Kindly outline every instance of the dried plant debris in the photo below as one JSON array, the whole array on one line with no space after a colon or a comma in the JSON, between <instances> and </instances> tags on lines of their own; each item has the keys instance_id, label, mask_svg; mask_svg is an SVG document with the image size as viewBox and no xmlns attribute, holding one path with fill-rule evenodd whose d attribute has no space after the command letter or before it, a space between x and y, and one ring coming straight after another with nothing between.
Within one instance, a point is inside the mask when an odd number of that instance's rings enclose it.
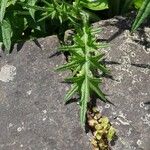
<instances>
[{"instance_id":1,"label":"dried plant debris","mask_svg":"<svg viewBox=\"0 0 150 150\"><path fill-rule=\"evenodd\" d=\"M97 108L95 107L90 110L92 111L88 111L88 122L89 128L90 128L93 135L93 136L92 140L91 138L92 150L110 150L109 144L110 140L111 142L116 133L115 129L114 129L110 123L109 119L106 117L101 115Z\"/></svg>"}]
</instances>

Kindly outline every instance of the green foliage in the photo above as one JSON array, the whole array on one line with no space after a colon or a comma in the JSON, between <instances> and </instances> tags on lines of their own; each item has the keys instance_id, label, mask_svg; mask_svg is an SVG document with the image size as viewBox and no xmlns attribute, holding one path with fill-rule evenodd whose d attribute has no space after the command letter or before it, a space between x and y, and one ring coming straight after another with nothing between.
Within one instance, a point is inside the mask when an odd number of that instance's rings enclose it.
<instances>
[{"instance_id":1,"label":"green foliage","mask_svg":"<svg viewBox=\"0 0 150 150\"><path fill-rule=\"evenodd\" d=\"M76 31L77 32L74 36L73 40L74 44L70 46L65 46L61 48L61 51L66 51L70 53L69 62L63 65L56 69L61 70L69 70L67 69L73 70L73 76L66 79L66 81L72 82L72 86L70 90L68 92L65 97L65 101L68 101L74 94L78 92L81 96L81 98L79 102L80 104L80 119L83 126L86 120L87 105L90 100L92 92L93 93L94 92L102 101L107 102L107 100L104 93L99 89L99 84L101 83L101 79L95 77L95 73L94 75L95 70L99 70L102 73L109 73L109 71L105 68L101 62L103 58L104 54L97 50L101 47L106 47L106 44L98 43L97 43L95 38L95 34L99 32L99 30L95 30L88 24L89 20L88 16L84 14L81 14L81 15L83 22L80 26L80 28L77 28Z\"/></svg>"},{"instance_id":2,"label":"green foliage","mask_svg":"<svg viewBox=\"0 0 150 150\"><path fill-rule=\"evenodd\" d=\"M97 1L89 0L70 0L66 1L54 0L40 0L42 1L34 0L1 0L0 3L0 42L2 42L5 47L6 51L9 53L12 45L17 42L22 40L26 40L30 38L35 38L43 36L49 35L55 32L61 32L62 28L61 24L66 27L69 26L71 21L71 26L74 25L78 26L81 24L82 20L81 16L79 12L89 15L90 21L98 21L100 16L96 14L105 9L109 10L111 16L123 14L127 12L133 5L134 2L135 8L139 8L143 0L95 0ZM148 1L145 1L141 8L138 16L134 24L132 29L136 29L145 19L149 14L149 8ZM5 32L4 30L7 23L7 28ZM49 29L53 27L53 31ZM66 22L66 26L64 25Z\"/></svg>"},{"instance_id":3,"label":"green foliage","mask_svg":"<svg viewBox=\"0 0 150 150\"><path fill-rule=\"evenodd\" d=\"M95 30L91 27L89 23L93 18L97 18L95 14L89 10L96 11L110 9L111 14L116 15L124 13L129 9L132 4L138 5L141 0L99 0L95 1L91 0L77 0L71 1L50 0L52 1L46 0L39 1L37 0L1 0L0 5L0 42L3 42L7 53L9 53L13 43L30 38L46 35L46 20L50 20L56 22L57 26L62 25L66 23L75 29L75 33L73 39L73 45L60 47L63 52L67 51L70 54L68 62L62 66L59 67L58 70L72 70L72 77L67 78L66 81L72 82L71 88L68 92L65 97L66 102L70 100L75 93L79 93L80 97L80 119L82 124L84 124L86 120L87 106L90 100L93 93L95 93L103 102L108 102L104 94L99 87L100 87L101 79L96 76L95 73L96 72L107 74L109 73L109 70L102 64L102 60L104 56L99 49L108 46L104 43L99 43L96 41L95 34L99 33L100 30ZM143 21L150 13L150 4L149 0L145 0L142 5L139 12L134 24L133 23L132 31L136 30Z\"/></svg>"},{"instance_id":4,"label":"green foliage","mask_svg":"<svg viewBox=\"0 0 150 150\"><path fill-rule=\"evenodd\" d=\"M144 22L146 18L150 16L150 0L144 0L144 2L143 2L141 7L135 20L132 27L132 32L133 32Z\"/></svg>"},{"instance_id":5,"label":"green foliage","mask_svg":"<svg viewBox=\"0 0 150 150\"><path fill-rule=\"evenodd\" d=\"M102 64L102 60L104 56L99 49L108 46L104 43L99 43L96 41L95 34L99 33L100 30L95 30L91 27L89 23L93 18L95 19L98 17L93 12L109 9L112 15L117 15L122 14L129 10L133 4L138 8L142 0L99 0L95 1L91 0L77 0L71 1L50 0L52 1L46 0L39 1L37 0L1 0L0 5L0 42L3 42L7 53L9 53L11 48L12 44L21 40L25 40L29 38L32 38L46 35L46 20L54 21L57 26L63 25L66 23L75 29L75 33L73 37L73 45L60 47L63 52L67 51L70 54L68 62L62 66L59 67L58 70L72 70L72 77L67 78L66 81L72 82L71 88L68 92L65 97L66 102L70 100L75 93L79 93L80 97L80 119L82 124L84 124L86 120L87 105L91 99L92 94L95 93L103 102L108 102L104 94L99 87L100 87L101 79L96 76L94 72L109 74L109 70ZM145 19L149 16L150 12L150 0L145 0L142 4L136 19L131 30L135 31Z\"/></svg>"},{"instance_id":6,"label":"green foliage","mask_svg":"<svg viewBox=\"0 0 150 150\"><path fill-rule=\"evenodd\" d=\"M114 136L115 136L116 132L116 131L112 126L110 123L109 119L107 117L103 116L102 117L98 110L98 109L94 107L91 111L92 112L88 113L89 120L88 121L88 125L90 126L93 136L92 140L91 138L91 143L93 147L94 150L100 149L101 150L106 150L110 149L109 145L108 143L112 141Z\"/></svg>"},{"instance_id":7,"label":"green foliage","mask_svg":"<svg viewBox=\"0 0 150 150\"><path fill-rule=\"evenodd\" d=\"M134 0L134 4L136 9L139 9L141 7L144 0Z\"/></svg>"},{"instance_id":8,"label":"green foliage","mask_svg":"<svg viewBox=\"0 0 150 150\"><path fill-rule=\"evenodd\" d=\"M92 10L101 10L108 9L108 1L106 0L95 0L97 1L89 0L81 0L81 5L84 7L88 8Z\"/></svg>"},{"instance_id":9,"label":"green foliage","mask_svg":"<svg viewBox=\"0 0 150 150\"><path fill-rule=\"evenodd\" d=\"M11 45L14 43L18 42L18 41L27 39L32 36L36 35L35 32L39 34L41 31L42 35L44 35L44 31L43 26L44 28L44 22L40 23L39 23L36 21L40 16L37 15L35 18L35 9L26 7L28 5L33 6L36 4L37 0L1 0L0 5L0 32L0 42L3 42L6 52L9 53L11 48ZM28 31L29 31L29 33L25 32Z\"/></svg>"},{"instance_id":10,"label":"green foliage","mask_svg":"<svg viewBox=\"0 0 150 150\"><path fill-rule=\"evenodd\" d=\"M34 17L35 15L35 9L31 8L29 8L29 12L33 19L36 17ZM31 6L34 6L36 4L37 0L28 0L28 3L27 4Z\"/></svg>"},{"instance_id":11,"label":"green foliage","mask_svg":"<svg viewBox=\"0 0 150 150\"><path fill-rule=\"evenodd\" d=\"M75 28L75 34L73 38L73 45L60 47L62 51L68 51L70 55L68 63L67 63L57 69L62 70L73 70L72 77L67 78L66 81L72 82L72 87L68 92L65 97L66 102L70 100L75 93L79 93L80 97L80 102L79 100L80 108L80 119L82 124L84 124L86 120L87 105L91 98L92 93L95 93L102 101L107 102L105 95L99 88L102 79L97 78L94 73L99 70L100 73L110 73L101 62L104 55L97 49L101 48L106 47L106 44L98 43L96 41L95 34L101 30L94 30L89 24L90 20L94 15L86 9L95 10L102 10L108 8L107 0L101 0L94 2L87 0L76 0L72 2L70 1L51 0L51 1L42 0L40 3L36 0L11 0L7 1L2 0L1 3L0 15L1 29L1 37L0 41L2 41L8 53L11 47L11 43L13 43L26 38L26 33L29 29L30 33L28 36L34 36L36 32L39 32L43 30L44 22L46 19L55 21L59 21L58 25L62 25L66 22Z\"/></svg>"},{"instance_id":12,"label":"green foliage","mask_svg":"<svg viewBox=\"0 0 150 150\"><path fill-rule=\"evenodd\" d=\"M109 7L111 16L113 16L123 14L127 12L130 8L134 1L135 0L108 0Z\"/></svg>"},{"instance_id":13,"label":"green foliage","mask_svg":"<svg viewBox=\"0 0 150 150\"><path fill-rule=\"evenodd\" d=\"M3 41L7 51L8 53L11 47L11 41L12 33L11 26L9 20L3 20L1 24L1 28Z\"/></svg>"},{"instance_id":14,"label":"green foliage","mask_svg":"<svg viewBox=\"0 0 150 150\"><path fill-rule=\"evenodd\" d=\"M2 23L5 13L8 1L9 0L2 0L0 4L1 4L0 7L1 5L0 10L0 22Z\"/></svg>"}]
</instances>

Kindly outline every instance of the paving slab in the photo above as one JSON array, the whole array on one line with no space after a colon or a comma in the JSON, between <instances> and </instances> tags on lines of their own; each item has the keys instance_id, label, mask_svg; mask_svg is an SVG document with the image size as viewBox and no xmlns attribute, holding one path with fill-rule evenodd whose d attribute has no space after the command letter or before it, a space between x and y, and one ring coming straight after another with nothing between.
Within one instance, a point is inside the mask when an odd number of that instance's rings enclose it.
<instances>
[{"instance_id":1,"label":"paving slab","mask_svg":"<svg viewBox=\"0 0 150 150\"><path fill-rule=\"evenodd\" d=\"M116 140L115 145L113 142L112 150L150 150L150 26L145 26L145 28L141 29L137 32L131 35L129 31L131 25L131 21L129 21L125 18L121 17L118 17L108 20L101 21L94 24L95 27L102 27L102 32L96 36L100 41L104 41L109 43L110 47L102 50L106 53L106 58L105 62L112 72L113 79L109 78L103 78L104 86L103 84L103 89L108 96L109 100L114 103L115 106L109 104L99 103L98 105L101 112L109 117L112 123L117 130L118 139Z\"/></svg>"},{"instance_id":2,"label":"paving slab","mask_svg":"<svg viewBox=\"0 0 150 150\"><path fill-rule=\"evenodd\" d=\"M0 150L86 150L90 150L89 140L83 129L81 127L79 120L78 108L75 102L71 104L66 106L64 104L64 95L68 88L68 85L61 83L68 73L56 72L54 70L55 67L64 63L65 59L63 55L58 53L59 40L58 40L57 36L52 36L43 38L33 41L28 41L24 43L15 45L14 49L10 55L6 55L1 52L0 63Z\"/></svg>"}]
</instances>

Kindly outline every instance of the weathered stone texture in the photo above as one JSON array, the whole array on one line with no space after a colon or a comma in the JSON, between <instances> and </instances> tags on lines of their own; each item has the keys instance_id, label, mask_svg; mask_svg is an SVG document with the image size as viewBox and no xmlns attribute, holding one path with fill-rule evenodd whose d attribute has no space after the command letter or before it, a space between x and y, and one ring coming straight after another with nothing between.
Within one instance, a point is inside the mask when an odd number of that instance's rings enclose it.
<instances>
[{"instance_id":1,"label":"weathered stone texture","mask_svg":"<svg viewBox=\"0 0 150 150\"><path fill-rule=\"evenodd\" d=\"M33 42L28 41L21 45L15 45L14 51L8 56L1 53L0 62L0 146L0 150L83 150L90 150L89 141L88 137L84 132L79 123L78 107L75 102L65 106L63 99L65 93L68 88L68 85L62 84L63 78L67 76L67 73L55 72L54 69L57 65L64 63L64 58L62 54L51 57L50 56L57 52L59 42L57 36L45 37ZM118 138L112 146L112 150L150 150L150 63L150 28L147 27L131 36L128 30L129 29L128 22L123 18L119 18L99 22L94 24L95 27L102 27L103 31L98 36L99 41L106 41L110 44L110 48L103 49L106 53L106 64L112 71L113 80L110 78L103 78L103 90L108 94L108 98L115 106L99 102L98 105L101 113L109 117L112 123L117 130Z\"/></svg>"},{"instance_id":2,"label":"weathered stone texture","mask_svg":"<svg viewBox=\"0 0 150 150\"><path fill-rule=\"evenodd\" d=\"M108 116L117 130L118 139L115 144L112 148L112 150L150 150L150 88L150 31L150 27L145 27L141 32L137 32L132 35L129 32L128 28L129 23L125 19L121 17L99 22L94 24L95 27L102 27L103 31L98 35L98 39L108 42L109 42L111 48L103 49L106 53L106 63L111 70L114 80L108 78L104 78L104 84L103 88L106 94L108 94L108 99L116 105L114 106L107 104L100 103L99 107L103 114Z\"/></svg>"},{"instance_id":3,"label":"weathered stone texture","mask_svg":"<svg viewBox=\"0 0 150 150\"><path fill-rule=\"evenodd\" d=\"M64 105L64 95L69 86L62 83L63 79L68 73L56 72L54 70L55 67L65 62L63 54L51 56L58 51L59 42L57 36L52 36L50 37L42 38L35 42L31 41L27 41L22 45L16 45L11 55L6 55L2 54L0 61L0 131L0 150L80 150L89 149L89 140L79 124L78 110L76 104ZM16 51L20 49L20 51Z\"/></svg>"}]
</instances>

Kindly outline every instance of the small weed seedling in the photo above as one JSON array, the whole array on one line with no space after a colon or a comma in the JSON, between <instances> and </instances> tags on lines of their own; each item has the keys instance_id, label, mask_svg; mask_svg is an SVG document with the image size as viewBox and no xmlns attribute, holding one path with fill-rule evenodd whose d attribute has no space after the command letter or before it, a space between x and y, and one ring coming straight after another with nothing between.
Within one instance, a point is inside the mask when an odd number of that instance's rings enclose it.
<instances>
[{"instance_id":1,"label":"small weed seedling","mask_svg":"<svg viewBox=\"0 0 150 150\"><path fill-rule=\"evenodd\" d=\"M109 144L110 140L111 142L113 138L114 137L116 132L115 130L110 123L108 118L103 116L101 116L101 115L96 107L93 107L91 111L88 111L88 124L90 128L93 135L93 138L91 139L91 143L93 147L93 150L110 150Z\"/></svg>"}]
</instances>

